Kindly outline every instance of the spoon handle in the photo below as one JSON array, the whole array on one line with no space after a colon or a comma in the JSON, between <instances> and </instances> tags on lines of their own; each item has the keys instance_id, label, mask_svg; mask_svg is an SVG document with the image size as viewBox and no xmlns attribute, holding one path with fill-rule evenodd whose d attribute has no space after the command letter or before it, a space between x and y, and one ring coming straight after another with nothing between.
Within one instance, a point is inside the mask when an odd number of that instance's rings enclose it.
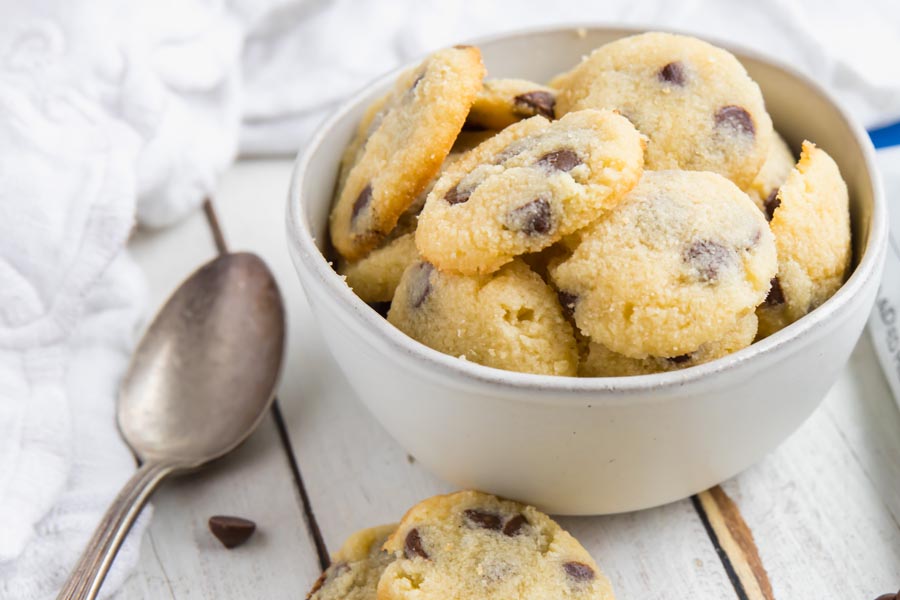
<instances>
[{"instance_id":1,"label":"spoon handle","mask_svg":"<svg viewBox=\"0 0 900 600\"><path fill-rule=\"evenodd\" d=\"M123 487L104 515L88 544L59 594L56 600L91 600L95 598L121 544L144 505L161 480L174 470L174 466L167 463L147 462L140 467Z\"/></svg>"}]
</instances>

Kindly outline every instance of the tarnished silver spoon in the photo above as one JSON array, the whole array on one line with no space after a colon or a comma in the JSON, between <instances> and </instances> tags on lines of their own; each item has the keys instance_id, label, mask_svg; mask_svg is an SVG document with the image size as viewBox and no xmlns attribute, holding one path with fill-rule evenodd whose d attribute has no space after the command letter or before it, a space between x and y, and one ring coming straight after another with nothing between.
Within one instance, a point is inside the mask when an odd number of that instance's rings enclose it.
<instances>
[{"instance_id":1,"label":"tarnished silver spoon","mask_svg":"<svg viewBox=\"0 0 900 600\"><path fill-rule=\"evenodd\" d=\"M58 600L94 599L125 536L153 490L168 475L193 470L232 451L253 432L271 405L284 354L285 328L284 308L276 282L261 258L249 253L225 254L201 267L177 289L157 315L138 346L123 381L117 405L118 423L122 435L142 464L110 506L58 597Z\"/></svg>"}]
</instances>

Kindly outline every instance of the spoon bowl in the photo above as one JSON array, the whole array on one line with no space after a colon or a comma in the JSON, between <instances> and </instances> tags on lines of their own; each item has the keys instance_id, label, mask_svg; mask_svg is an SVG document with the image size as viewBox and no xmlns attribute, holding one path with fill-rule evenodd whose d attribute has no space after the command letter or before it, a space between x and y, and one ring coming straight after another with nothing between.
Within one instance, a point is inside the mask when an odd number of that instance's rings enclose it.
<instances>
[{"instance_id":1,"label":"spoon bowl","mask_svg":"<svg viewBox=\"0 0 900 600\"><path fill-rule=\"evenodd\" d=\"M160 311L138 346L122 383L118 406L118 422L122 435L141 461L162 460L177 463L180 468L194 468L227 453L249 436L270 407L280 370L284 349L285 315L277 284L263 262L252 253L225 254L201 267L177 290Z\"/></svg>"}]
</instances>

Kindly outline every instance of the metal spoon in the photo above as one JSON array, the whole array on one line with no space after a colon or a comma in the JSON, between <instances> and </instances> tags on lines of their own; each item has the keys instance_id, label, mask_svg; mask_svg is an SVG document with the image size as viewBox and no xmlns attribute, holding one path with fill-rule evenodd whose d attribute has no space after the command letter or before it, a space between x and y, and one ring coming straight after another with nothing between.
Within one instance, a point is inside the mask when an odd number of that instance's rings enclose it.
<instances>
[{"instance_id":1,"label":"metal spoon","mask_svg":"<svg viewBox=\"0 0 900 600\"><path fill-rule=\"evenodd\" d=\"M284 352L285 326L284 310L277 284L263 261L251 253L225 254L201 267L176 290L157 316L138 345L122 384L117 407L119 430L142 464L110 506L57 600L94 599L125 536L153 490L168 475L193 470L232 451L253 432L271 406Z\"/></svg>"}]
</instances>

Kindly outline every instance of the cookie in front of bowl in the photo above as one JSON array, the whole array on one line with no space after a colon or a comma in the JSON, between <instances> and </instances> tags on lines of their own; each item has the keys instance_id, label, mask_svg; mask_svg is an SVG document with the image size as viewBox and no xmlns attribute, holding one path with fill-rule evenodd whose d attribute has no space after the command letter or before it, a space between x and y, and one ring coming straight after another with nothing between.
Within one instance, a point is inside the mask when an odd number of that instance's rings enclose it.
<instances>
[{"instance_id":1,"label":"cookie in front of bowl","mask_svg":"<svg viewBox=\"0 0 900 600\"><path fill-rule=\"evenodd\" d=\"M382 549L382 545L396 529L396 524L373 527L354 533L332 557L331 564L314 585L307 596L307 600L375 600L377 585L384 570L394 560L394 556Z\"/></svg>"},{"instance_id":2,"label":"cookie in front of bowl","mask_svg":"<svg viewBox=\"0 0 900 600\"><path fill-rule=\"evenodd\" d=\"M771 229L775 237L778 259L778 271L765 302L757 311L760 322L759 337L765 337L797 320L831 297L843 284L851 261L851 239L848 190L836 163L825 151L806 140L803 144L800 159L778 191L772 206Z\"/></svg>"},{"instance_id":3,"label":"cookie in front of bowl","mask_svg":"<svg viewBox=\"0 0 900 600\"><path fill-rule=\"evenodd\" d=\"M383 547L397 558L385 571L378 586L378 600L443 600L449 598L539 600L562 598L574 600L614 600L610 584L587 551L569 534L547 516L532 507L473 491L464 491L428 499L409 510Z\"/></svg>"},{"instance_id":4,"label":"cookie in front of bowl","mask_svg":"<svg viewBox=\"0 0 900 600\"><path fill-rule=\"evenodd\" d=\"M573 312L575 321L583 334L614 352L638 359L649 357L671 358L693 353L703 345L723 338L766 298L776 266L775 242L764 217L744 192L722 176L708 172L682 171L647 171L638 185L619 205L579 235L580 240L571 256L550 268L551 278Z\"/></svg>"},{"instance_id":5,"label":"cookie in front of bowl","mask_svg":"<svg viewBox=\"0 0 900 600\"><path fill-rule=\"evenodd\" d=\"M347 260L360 259L392 231L398 220L434 177L452 147L481 86L484 72L479 49L469 45L439 50L417 67L400 76L390 96L368 112L358 136L365 137L365 142L355 141L345 157L349 165L330 217L330 236L336 250Z\"/></svg>"},{"instance_id":6,"label":"cookie in front of bowl","mask_svg":"<svg viewBox=\"0 0 900 600\"><path fill-rule=\"evenodd\" d=\"M626 119L609 111L586 110L568 114L558 121L550 122L542 117L534 117L510 126L466 154L443 173L428 197L418 223L416 242L422 256L440 269L466 274L491 273L521 254L538 251L586 225L614 206L639 180L643 163L643 138Z\"/></svg>"},{"instance_id":7,"label":"cookie in front of bowl","mask_svg":"<svg viewBox=\"0 0 900 600\"><path fill-rule=\"evenodd\" d=\"M388 316L389 322L411 337L438 351L484 365L507 370L554 375L576 375L578 359L573 331L563 314L553 290L519 258L490 275L470 276L441 272L428 262L419 261L407 268L396 290Z\"/></svg>"},{"instance_id":8,"label":"cookie in front of bowl","mask_svg":"<svg viewBox=\"0 0 900 600\"><path fill-rule=\"evenodd\" d=\"M550 83L559 89L556 113L561 116L569 112L588 108L615 109L632 121L637 129L649 137L645 161L648 170L678 169L716 172L735 182L742 189L750 185L765 160L772 133L772 122L766 111L761 91L737 59L727 51L692 37L665 33L646 33L617 40L598 48L571 71Z\"/></svg>"}]
</instances>

